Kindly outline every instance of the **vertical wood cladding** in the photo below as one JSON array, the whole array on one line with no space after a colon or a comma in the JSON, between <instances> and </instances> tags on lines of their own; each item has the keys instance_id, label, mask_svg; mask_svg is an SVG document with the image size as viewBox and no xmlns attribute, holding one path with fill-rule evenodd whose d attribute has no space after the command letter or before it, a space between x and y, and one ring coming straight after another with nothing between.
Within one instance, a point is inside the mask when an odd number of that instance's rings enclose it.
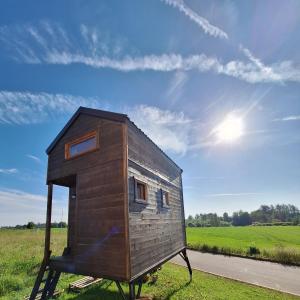
<instances>
[{"instance_id":1,"label":"vertical wood cladding","mask_svg":"<svg viewBox=\"0 0 300 300\"><path fill-rule=\"evenodd\" d=\"M127 249L127 224L124 212L126 207L127 196L127 188L124 183L124 179L127 175L127 171L124 167L127 162L124 151L127 141L123 139L126 124L84 114L80 114L52 150L49 155L47 181L67 186L74 185L74 177L76 181L76 199L70 199L69 212L70 221L69 243L71 247L70 256L74 265L74 273L91 274L106 277L128 279L129 275L128 264L129 255ZM99 149L68 160L65 159L65 144L93 130L97 130L99 137Z\"/></svg>"},{"instance_id":2,"label":"vertical wood cladding","mask_svg":"<svg viewBox=\"0 0 300 300\"><path fill-rule=\"evenodd\" d=\"M128 129L128 184L129 206L129 224L131 267L131 276L133 277L139 274L153 266L168 256L185 247L185 235L181 178L181 169L177 166L156 147L147 137L131 124L129 122ZM143 204L135 202L134 187L134 178L147 184L148 195L147 204ZM163 207L161 193L161 189L169 193L169 208Z\"/></svg>"}]
</instances>

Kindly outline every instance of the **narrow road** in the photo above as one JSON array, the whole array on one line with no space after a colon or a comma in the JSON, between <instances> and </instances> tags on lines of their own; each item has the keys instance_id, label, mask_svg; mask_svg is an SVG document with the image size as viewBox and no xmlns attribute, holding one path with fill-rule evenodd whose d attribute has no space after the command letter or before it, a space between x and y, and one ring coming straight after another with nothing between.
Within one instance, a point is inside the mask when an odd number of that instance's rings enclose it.
<instances>
[{"instance_id":1,"label":"narrow road","mask_svg":"<svg viewBox=\"0 0 300 300\"><path fill-rule=\"evenodd\" d=\"M265 287L300 296L300 267L286 266L280 264L243 258L226 256L222 255L217 255L188 250L188 255L192 268L217 275ZM186 265L182 258L178 255L170 261L178 265L186 266Z\"/></svg>"}]
</instances>

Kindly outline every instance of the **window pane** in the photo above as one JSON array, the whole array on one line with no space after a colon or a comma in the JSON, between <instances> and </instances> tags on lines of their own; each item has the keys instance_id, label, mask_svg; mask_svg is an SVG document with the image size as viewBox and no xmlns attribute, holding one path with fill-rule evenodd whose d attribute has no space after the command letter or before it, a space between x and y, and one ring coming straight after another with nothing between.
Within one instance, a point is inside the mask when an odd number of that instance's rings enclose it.
<instances>
[{"instance_id":1,"label":"window pane","mask_svg":"<svg viewBox=\"0 0 300 300\"><path fill-rule=\"evenodd\" d=\"M169 206L169 196L168 192L164 191L162 191L162 195L163 205L165 206Z\"/></svg>"},{"instance_id":2,"label":"window pane","mask_svg":"<svg viewBox=\"0 0 300 300\"><path fill-rule=\"evenodd\" d=\"M71 145L69 149L69 157L72 157L88 151L96 148L96 138L97 137L93 136L79 143Z\"/></svg>"},{"instance_id":3,"label":"window pane","mask_svg":"<svg viewBox=\"0 0 300 300\"><path fill-rule=\"evenodd\" d=\"M145 186L143 184L139 183L137 183L137 199L145 199L143 200L147 199L145 197Z\"/></svg>"}]
</instances>

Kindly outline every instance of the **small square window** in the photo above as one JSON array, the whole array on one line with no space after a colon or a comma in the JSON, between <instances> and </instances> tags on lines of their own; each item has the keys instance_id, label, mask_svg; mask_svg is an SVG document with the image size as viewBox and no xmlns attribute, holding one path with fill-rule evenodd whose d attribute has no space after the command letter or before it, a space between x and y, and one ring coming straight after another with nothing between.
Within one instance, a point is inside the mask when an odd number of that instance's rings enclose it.
<instances>
[{"instance_id":1,"label":"small square window","mask_svg":"<svg viewBox=\"0 0 300 300\"><path fill-rule=\"evenodd\" d=\"M139 203L147 203L147 187L146 183L140 181L135 179L135 201Z\"/></svg>"},{"instance_id":2,"label":"small square window","mask_svg":"<svg viewBox=\"0 0 300 300\"><path fill-rule=\"evenodd\" d=\"M162 206L168 208L170 204L169 201L169 193L167 191L161 190L161 194Z\"/></svg>"}]
</instances>

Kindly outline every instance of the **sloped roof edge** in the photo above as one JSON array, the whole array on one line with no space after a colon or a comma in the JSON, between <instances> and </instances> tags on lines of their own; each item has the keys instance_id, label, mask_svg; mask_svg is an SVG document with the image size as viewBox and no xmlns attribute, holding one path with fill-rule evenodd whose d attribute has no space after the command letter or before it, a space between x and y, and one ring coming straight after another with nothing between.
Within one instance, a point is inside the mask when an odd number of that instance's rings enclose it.
<instances>
[{"instance_id":1,"label":"sloped roof edge","mask_svg":"<svg viewBox=\"0 0 300 300\"><path fill-rule=\"evenodd\" d=\"M89 108L80 106L74 114L52 142L48 147L45 152L49 155L50 153L58 142L63 136L71 125L77 119L80 114L85 114L102 118L123 123L127 121L129 122L142 134L152 143L153 143L160 152L171 162L178 168L182 171L182 169L155 143L133 122L132 122L126 114L117 113L113 112L96 109Z\"/></svg>"},{"instance_id":2,"label":"sloped roof edge","mask_svg":"<svg viewBox=\"0 0 300 300\"><path fill-rule=\"evenodd\" d=\"M84 107L80 106L74 114L69 120L66 124L53 141L46 150L46 153L49 154L53 149L57 143L62 137L65 134L68 129L77 118L80 114L86 114L111 120L121 122L125 122L127 118L128 119L127 115L123 114L106 111Z\"/></svg>"}]
</instances>

